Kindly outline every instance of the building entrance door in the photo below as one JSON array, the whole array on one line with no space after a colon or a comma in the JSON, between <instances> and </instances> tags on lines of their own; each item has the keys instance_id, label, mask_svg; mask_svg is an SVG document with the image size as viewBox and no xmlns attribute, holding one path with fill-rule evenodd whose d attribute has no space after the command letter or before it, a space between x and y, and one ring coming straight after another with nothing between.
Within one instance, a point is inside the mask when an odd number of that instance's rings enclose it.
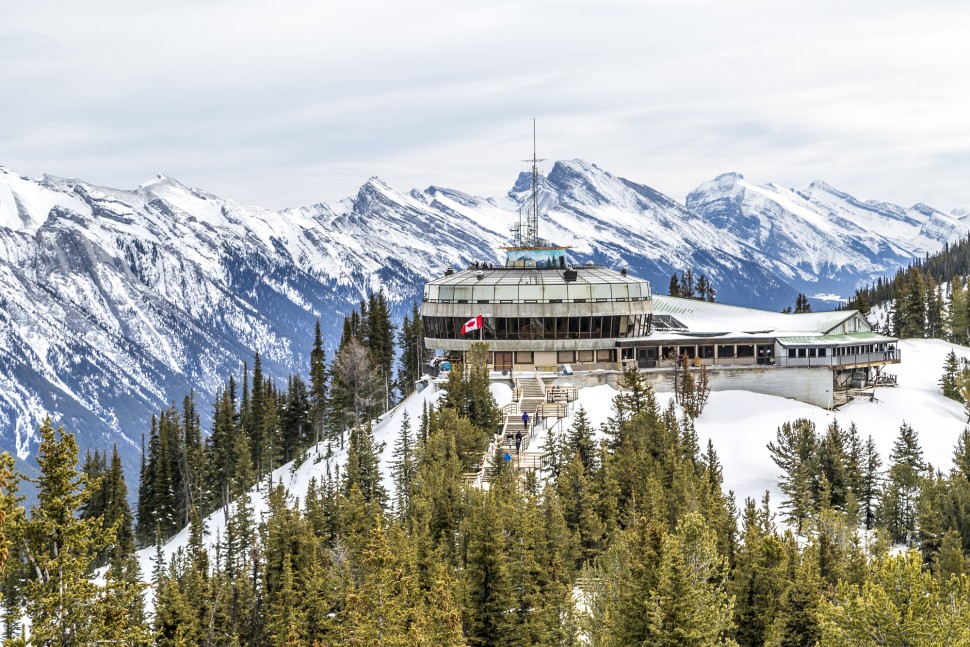
<instances>
[{"instance_id":1,"label":"building entrance door","mask_svg":"<svg viewBox=\"0 0 970 647\"><path fill-rule=\"evenodd\" d=\"M513 366L513 352L498 352L497 350L494 354L494 370L499 371L511 371Z\"/></svg>"}]
</instances>

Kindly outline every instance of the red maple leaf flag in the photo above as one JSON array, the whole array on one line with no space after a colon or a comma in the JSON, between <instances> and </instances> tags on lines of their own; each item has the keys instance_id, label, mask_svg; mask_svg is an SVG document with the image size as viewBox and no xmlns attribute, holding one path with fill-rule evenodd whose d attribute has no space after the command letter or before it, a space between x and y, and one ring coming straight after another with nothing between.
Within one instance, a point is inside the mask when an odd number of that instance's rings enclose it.
<instances>
[{"instance_id":1,"label":"red maple leaf flag","mask_svg":"<svg viewBox=\"0 0 970 647\"><path fill-rule=\"evenodd\" d=\"M479 315L469 320L462 326L461 331L462 335L482 328L482 315Z\"/></svg>"}]
</instances>

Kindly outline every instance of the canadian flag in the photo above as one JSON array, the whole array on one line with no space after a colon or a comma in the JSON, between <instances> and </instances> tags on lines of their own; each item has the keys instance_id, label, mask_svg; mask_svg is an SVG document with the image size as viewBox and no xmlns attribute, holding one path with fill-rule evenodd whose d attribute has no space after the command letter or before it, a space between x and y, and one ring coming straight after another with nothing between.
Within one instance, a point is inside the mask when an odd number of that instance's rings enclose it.
<instances>
[{"instance_id":1,"label":"canadian flag","mask_svg":"<svg viewBox=\"0 0 970 647\"><path fill-rule=\"evenodd\" d=\"M466 334L466 333L481 329L483 323L482 319L482 315L479 315L469 320L462 326L461 330L461 334Z\"/></svg>"}]
</instances>

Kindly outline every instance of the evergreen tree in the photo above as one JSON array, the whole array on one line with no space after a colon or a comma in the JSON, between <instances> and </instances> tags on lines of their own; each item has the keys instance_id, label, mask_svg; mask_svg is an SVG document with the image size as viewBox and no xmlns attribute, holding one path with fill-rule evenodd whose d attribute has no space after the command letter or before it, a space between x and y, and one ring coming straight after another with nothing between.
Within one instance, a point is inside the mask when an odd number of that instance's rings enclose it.
<instances>
[{"instance_id":1,"label":"evergreen tree","mask_svg":"<svg viewBox=\"0 0 970 647\"><path fill-rule=\"evenodd\" d=\"M107 584L103 589L87 577L93 557L113 539L104 529L101 517L81 518L80 513L91 495L85 476L77 472L78 450L74 436L60 428L55 432L48 417L40 428L41 442L38 451L37 503L32 509L29 518L23 518L18 549L20 556L29 567L31 578L25 585L26 614L31 618L31 635L36 644L60 646L92 644L121 635L132 644L148 644L148 635L136 619L128 616L135 597L140 595L140 586L118 581L109 575Z\"/></svg>"},{"instance_id":2,"label":"evergreen tree","mask_svg":"<svg viewBox=\"0 0 970 647\"><path fill-rule=\"evenodd\" d=\"M414 440L411 430L410 416L405 412L402 420L400 432L395 442L392 452L391 470L395 493L396 511L401 518L406 518L410 517L411 498L417 471L417 466L415 456Z\"/></svg>"},{"instance_id":3,"label":"evergreen tree","mask_svg":"<svg viewBox=\"0 0 970 647\"><path fill-rule=\"evenodd\" d=\"M876 511L881 492L880 487L880 474L881 460L878 454L873 437L869 436L864 449L858 498L866 530L871 530L875 525L877 516Z\"/></svg>"},{"instance_id":4,"label":"evergreen tree","mask_svg":"<svg viewBox=\"0 0 970 647\"><path fill-rule=\"evenodd\" d=\"M668 291L669 296L676 297L681 297L680 288L680 281L676 273L671 275Z\"/></svg>"},{"instance_id":5,"label":"evergreen tree","mask_svg":"<svg viewBox=\"0 0 970 647\"><path fill-rule=\"evenodd\" d=\"M817 467L816 452L818 441L814 423L807 419L799 419L791 423L785 423L777 430L777 443L769 442L768 448L773 460L783 471L779 484L780 489L787 497L782 503L782 508L786 510L786 521L793 524L797 533L802 534L805 529L807 520L816 508L817 477Z\"/></svg>"},{"instance_id":6,"label":"evergreen tree","mask_svg":"<svg viewBox=\"0 0 970 647\"><path fill-rule=\"evenodd\" d=\"M926 468L918 442L916 432L910 425L903 423L890 455L890 462L887 480L880 506L880 516L892 540L910 545L915 541L917 501L921 476Z\"/></svg>"},{"instance_id":7,"label":"evergreen tree","mask_svg":"<svg viewBox=\"0 0 970 647\"><path fill-rule=\"evenodd\" d=\"M943 373L939 381L939 385L944 396L961 402L961 398L958 387L958 361L955 353L952 349L947 355L944 362Z\"/></svg>"},{"instance_id":8,"label":"evergreen tree","mask_svg":"<svg viewBox=\"0 0 970 647\"><path fill-rule=\"evenodd\" d=\"M911 551L897 556L884 558L870 581L862 585L840 585L832 602L823 601L820 608L821 630L821 644L832 645L883 644L890 645L970 645L970 577L953 578L943 585L928 573L922 571L920 553Z\"/></svg>"},{"instance_id":9,"label":"evergreen tree","mask_svg":"<svg viewBox=\"0 0 970 647\"><path fill-rule=\"evenodd\" d=\"M675 534L667 536L662 545L658 570L657 588L652 592L647 602L648 641L653 645L713 645L734 643L726 637L734 630L732 615L734 599L724 590L727 563L717 551L715 538L699 514L689 513L681 521Z\"/></svg>"},{"instance_id":10,"label":"evergreen tree","mask_svg":"<svg viewBox=\"0 0 970 647\"><path fill-rule=\"evenodd\" d=\"M415 383L422 375L425 357L423 321L419 311L417 302L413 302L410 315L405 314L398 340L400 351L400 356L397 374L397 380L398 388L405 397L413 393Z\"/></svg>"},{"instance_id":11,"label":"evergreen tree","mask_svg":"<svg viewBox=\"0 0 970 647\"><path fill-rule=\"evenodd\" d=\"M326 355L323 345L323 339L319 317L315 325L314 341L310 356L310 400L312 420L314 434L313 438L315 443L319 443L323 440L326 417L328 406L328 375L326 365Z\"/></svg>"}]
</instances>

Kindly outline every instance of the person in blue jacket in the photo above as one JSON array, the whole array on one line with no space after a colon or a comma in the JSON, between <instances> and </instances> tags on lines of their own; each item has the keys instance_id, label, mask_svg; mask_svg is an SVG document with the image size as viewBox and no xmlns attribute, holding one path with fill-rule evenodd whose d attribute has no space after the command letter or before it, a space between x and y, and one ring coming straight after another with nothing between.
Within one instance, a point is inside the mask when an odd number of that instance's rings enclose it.
<instances>
[{"instance_id":1,"label":"person in blue jacket","mask_svg":"<svg viewBox=\"0 0 970 647\"><path fill-rule=\"evenodd\" d=\"M524 411L522 415L523 427L523 428L527 430L528 428L529 420L529 416L527 411Z\"/></svg>"}]
</instances>

